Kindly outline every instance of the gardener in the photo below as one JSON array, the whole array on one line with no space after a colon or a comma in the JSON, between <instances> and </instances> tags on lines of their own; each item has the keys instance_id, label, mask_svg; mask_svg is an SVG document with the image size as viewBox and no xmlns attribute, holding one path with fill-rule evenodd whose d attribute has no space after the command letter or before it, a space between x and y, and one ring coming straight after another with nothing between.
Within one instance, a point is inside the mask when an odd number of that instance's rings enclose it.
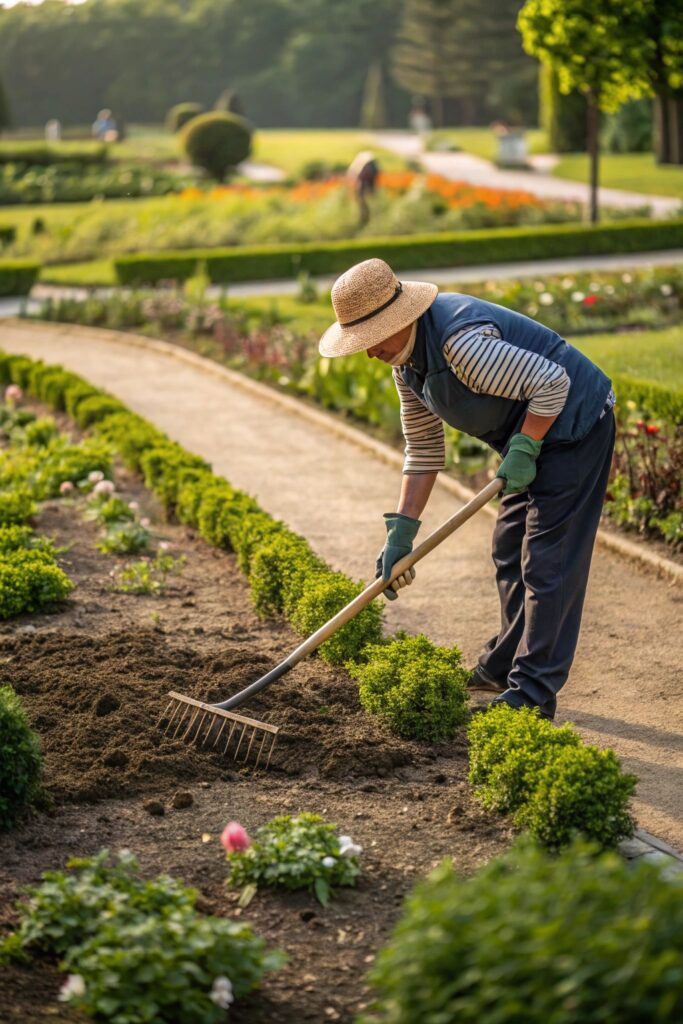
<instances>
[{"instance_id":1,"label":"gardener","mask_svg":"<svg viewBox=\"0 0 683 1024\"><path fill-rule=\"evenodd\" d=\"M493 538L493 556L501 605L501 629L485 646L469 686L499 693L493 704L539 707L542 717L554 718L557 694L567 679L576 647L592 551L610 469L615 431L611 382L594 364L552 330L520 314L469 295L439 292L434 284L397 280L388 264L373 258L351 268L336 281L331 294L337 321L324 333L319 345L322 356L333 357L362 352L393 366L406 445L402 485L397 511L384 515L388 537L377 562L377 574L389 579L394 563L411 551L423 511L445 457L443 422L484 441L504 457L496 473L506 481ZM416 575L411 569L384 591L392 600Z\"/></svg>"}]
</instances>

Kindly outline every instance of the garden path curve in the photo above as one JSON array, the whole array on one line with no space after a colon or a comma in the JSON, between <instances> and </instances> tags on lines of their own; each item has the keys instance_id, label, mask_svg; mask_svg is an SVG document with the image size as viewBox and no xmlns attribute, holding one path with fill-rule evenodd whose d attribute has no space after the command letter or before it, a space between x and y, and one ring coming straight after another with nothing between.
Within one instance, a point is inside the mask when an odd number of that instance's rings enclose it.
<instances>
[{"instance_id":1,"label":"garden path curve","mask_svg":"<svg viewBox=\"0 0 683 1024\"><path fill-rule=\"evenodd\" d=\"M212 363L178 349L167 351L135 336L82 327L21 321L4 322L0 328L1 348L60 363L121 398L130 408L150 419L180 443L210 460L215 470L257 497L262 507L300 532L328 563L356 578L368 579L383 538L382 512L395 507L401 470L321 424L317 425L252 386ZM640 779L636 808L639 824L683 851L683 661L680 648L683 635L683 588L601 546L595 552L580 643L571 677L561 695L557 720L574 720L586 741L613 748ZM490 554L492 518L481 512L420 566L414 587L386 609L387 627L427 633L435 642L461 645L470 664L498 623L498 606ZM459 503L446 486L437 486L424 519L423 535L451 515Z\"/></svg>"}]
</instances>

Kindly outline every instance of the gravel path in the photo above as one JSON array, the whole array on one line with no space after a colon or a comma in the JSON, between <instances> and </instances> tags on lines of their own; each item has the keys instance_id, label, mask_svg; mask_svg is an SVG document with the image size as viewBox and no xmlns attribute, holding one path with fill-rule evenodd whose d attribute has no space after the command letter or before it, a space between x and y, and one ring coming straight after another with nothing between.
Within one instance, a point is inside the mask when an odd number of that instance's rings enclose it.
<instances>
[{"instance_id":1,"label":"gravel path","mask_svg":"<svg viewBox=\"0 0 683 1024\"><path fill-rule=\"evenodd\" d=\"M401 473L366 451L259 396L228 383L213 364L192 365L167 355L125 343L131 336L79 327L18 322L2 324L1 348L60 363L113 393L190 449L208 457L216 471L256 496L262 506L301 533L330 564L357 578L368 579L383 538L382 512L395 507ZM678 644L683 633L683 590L600 547L595 554L582 635L572 675L560 698L558 721L574 720L586 741L616 748L625 767L640 776L636 806L639 825L683 850L683 663ZM436 642L461 645L469 664L498 623L497 596L489 553L493 519L482 513L446 542L440 555L422 563L415 586L386 609L387 626L425 632ZM423 535L451 514L459 503L446 489L437 486L424 519Z\"/></svg>"},{"instance_id":2,"label":"gravel path","mask_svg":"<svg viewBox=\"0 0 683 1024\"><path fill-rule=\"evenodd\" d=\"M377 144L408 159L418 160L427 171L451 180L462 181L490 188L520 190L532 193L546 200L575 201L589 203L588 185L557 177L539 171L511 170L499 169L490 161L466 152L429 152L423 150L421 139L411 132L383 132L374 134ZM682 204L679 198L653 195L603 187L599 189L599 202L601 206L636 210L649 205L654 216L669 217L680 211Z\"/></svg>"}]
</instances>

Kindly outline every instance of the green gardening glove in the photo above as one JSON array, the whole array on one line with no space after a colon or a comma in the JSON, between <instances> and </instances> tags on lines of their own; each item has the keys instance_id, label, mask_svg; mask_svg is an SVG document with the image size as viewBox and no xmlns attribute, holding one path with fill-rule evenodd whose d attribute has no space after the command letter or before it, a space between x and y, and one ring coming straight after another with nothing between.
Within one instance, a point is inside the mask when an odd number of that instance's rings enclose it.
<instances>
[{"instance_id":1,"label":"green gardening glove","mask_svg":"<svg viewBox=\"0 0 683 1024\"><path fill-rule=\"evenodd\" d=\"M507 453L498 469L496 476L505 479L507 484L503 492L504 495L525 490L536 477L536 462L541 450L543 441L534 439L522 433L516 433L511 439Z\"/></svg>"},{"instance_id":2,"label":"green gardening glove","mask_svg":"<svg viewBox=\"0 0 683 1024\"><path fill-rule=\"evenodd\" d=\"M384 516L387 532L387 539L385 545L376 562L376 578L382 577L386 580L390 579L392 568L396 562L412 551L413 542L422 522L399 513L388 513ZM384 595L390 600L395 600L398 596L397 590L413 581L416 572L411 568L384 591Z\"/></svg>"}]
</instances>

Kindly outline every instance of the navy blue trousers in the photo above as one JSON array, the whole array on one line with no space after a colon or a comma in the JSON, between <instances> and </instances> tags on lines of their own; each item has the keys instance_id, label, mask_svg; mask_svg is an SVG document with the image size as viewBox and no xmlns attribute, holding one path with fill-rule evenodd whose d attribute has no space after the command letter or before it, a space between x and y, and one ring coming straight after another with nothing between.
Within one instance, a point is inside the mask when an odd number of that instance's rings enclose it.
<instances>
[{"instance_id":1,"label":"navy blue trousers","mask_svg":"<svg viewBox=\"0 0 683 1024\"><path fill-rule=\"evenodd\" d=\"M528 490L503 497L493 537L493 555L501 607L501 629L489 642L478 662L487 673L507 689L501 697L514 706L540 706L543 713L552 719L556 706L556 695L568 678L577 645L591 558L607 485L615 439L615 420L611 410L602 417L583 440L569 444L550 444L542 448L537 464L537 475Z\"/></svg>"}]
</instances>

